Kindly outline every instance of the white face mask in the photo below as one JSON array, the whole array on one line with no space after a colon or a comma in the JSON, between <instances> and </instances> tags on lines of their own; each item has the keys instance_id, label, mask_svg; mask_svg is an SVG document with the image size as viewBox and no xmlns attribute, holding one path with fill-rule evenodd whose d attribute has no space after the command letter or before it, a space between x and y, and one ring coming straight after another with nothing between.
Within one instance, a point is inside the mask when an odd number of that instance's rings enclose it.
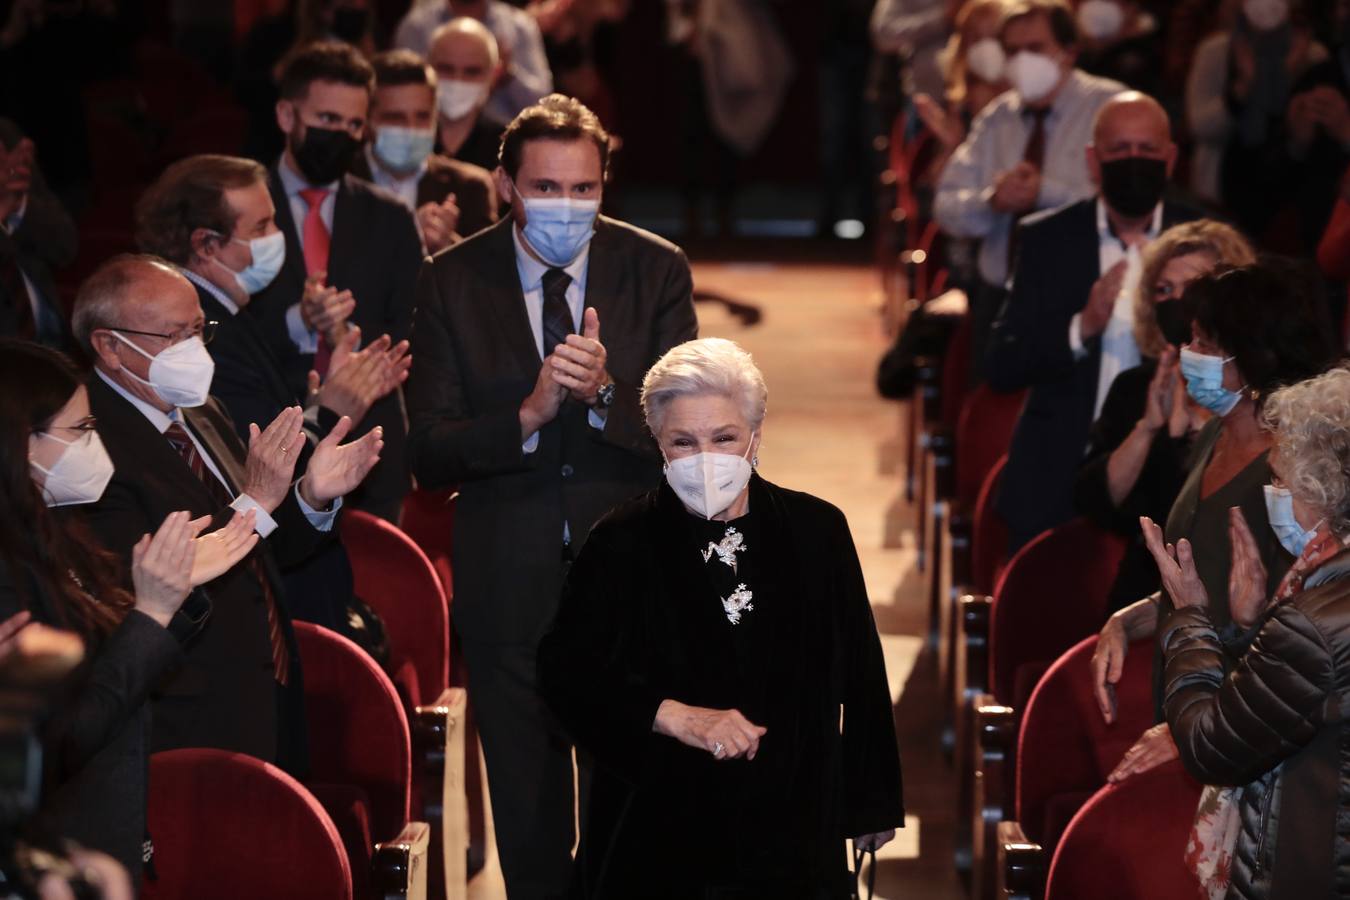
<instances>
[{"instance_id":1,"label":"white face mask","mask_svg":"<svg viewBox=\"0 0 1350 900\"><path fill-rule=\"evenodd\" d=\"M1020 51L1009 60L1007 67L1007 78L1025 102L1036 103L1049 95L1060 82L1062 74L1059 64L1047 55L1030 51Z\"/></svg>"},{"instance_id":2,"label":"white face mask","mask_svg":"<svg viewBox=\"0 0 1350 900\"><path fill-rule=\"evenodd\" d=\"M284 265L286 253L284 233L279 230L272 234L246 241L238 238L229 238L233 242L243 244L249 247L252 258L251 264L242 270L237 271L232 269L216 256L216 261L233 276L236 283L245 294L250 296L263 290L273 281Z\"/></svg>"},{"instance_id":3,"label":"white face mask","mask_svg":"<svg viewBox=\"0 0 1350 900\"><path fill-rule=\"evenodd\" d=\"M970 72L985 82L997 82L1004 77L1007 61L1001 45L995 38L984 38L972 44L967 50L966 63Z\"/></svg>"},{"instance_id":4,"label":"white face mask","mask_svg":"<svg viewBox=\"0 0 1350 900\"><path fill-rule=\"evenodd\" d=\"M1244 0L1242 8L1244 17L1252 27L1259 31L1271 31L1283 25L1289 19L1289 3L1285 0Z\"/></svg>"},{"instance_id":5,"label":"white face mask","mask_svg":"<svg viewBox=\"0 0 1350 900\"><path fill-rule=\"evenodd\" d=\"M668 462L665 468L666 478L672 489L687 508L706 519L711 519L728 508L748 485L753 469L749 460L750 446L743 456L718 453L699 453Z\"/></svg>"},{"instance_id":6,"label":"white face mask","mask_svg":"<svg viewBox=\"0 0 1350 900\"><path fill-rule=\"evenodd\" d=\"M484 82L474 82L455 79L443 79L438 82L437 103L440 114L450 120L458 120L466 116L487 97L488 85Z\"/></svg>"},{"instance_id":7,"label":"white face mask","mask_svg":"<svg viewBox=\"0 0 1350 900\"><path fill-rule=\"evenodd\" d=\"M195 336L171 345L153 357L113 329L113 334L137 352L151 360L148 381L140 378L123 366L125 373L134 380L152 389L165 403L175 407L195 407L204 404L208 396L214 373L214 363L200 337Z\"/></svg>"},{"instance_id":8,"label":"white face mask","mask_svg":"<svg viewBox=\"0 0 1350 900\"><path fill-rule=\"evenodd\" d=\"M75 441L66 441L49 433L41 433L39 437L50 439L67 447L49 470L34 461L29 463L46 476L42 488L47 506L53 507L97 502L114 474L114 466L98 434L90 430Z\"/></svg>"},{"instance_id":9,"label":"white face mask","mask_svg":"<svg viewBox=\"0 0 1350 900\"><path fill-rule=\"evenodd\" d=\"M1124 13L1119 4L1105 0L1087 0L1078 7L1077 20L1081 31L1090 38L1097 40L1104 40L1115 36L1120 32L1124 24Z\"/></svg>"}]
</instances>

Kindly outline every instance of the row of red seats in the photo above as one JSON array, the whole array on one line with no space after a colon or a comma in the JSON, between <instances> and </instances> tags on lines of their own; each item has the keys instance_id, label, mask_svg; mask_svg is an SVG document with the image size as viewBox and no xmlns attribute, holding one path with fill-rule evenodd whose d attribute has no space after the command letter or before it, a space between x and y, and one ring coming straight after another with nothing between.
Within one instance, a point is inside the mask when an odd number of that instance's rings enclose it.
<instances>
[{"instance_id":1,"label":"row of red seats","mask_svg":"<svg viewBox=\"0 0 1350 900\"><path fill-rule=\"evenodd\" d=\"M969 391L969 316L965 316L941 358L921 360L909 414L909 461L905 493L916 502L918 563L926 576L930 642L947 706L943 742L958 771L956 864L975 898L1193 898L1195 888L1181 860L1200 789L1176 763L1107 787L1106 777L1137 737L1152 724L1150 645L1133 647L1117 692L1120 713L1112 725L1105 724L1091 694L1090 659L1123 542L1082 519L1045 533L1007 560L1007 533L992 507L1024 395L997 394L982 386ZM904 143L901 122L891 135L891 170L881 183L894 191L889 235L880 237L882 272L892 305L911 312L936 296L935 225L924 222L914 185L926 138Z\"/></svg>"}]
</instances>

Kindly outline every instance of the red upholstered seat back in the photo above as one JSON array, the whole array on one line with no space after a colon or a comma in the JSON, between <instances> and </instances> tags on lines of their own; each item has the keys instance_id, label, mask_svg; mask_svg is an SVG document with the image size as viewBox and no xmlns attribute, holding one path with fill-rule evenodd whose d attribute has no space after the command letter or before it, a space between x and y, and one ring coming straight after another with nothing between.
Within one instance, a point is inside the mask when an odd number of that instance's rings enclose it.
<instances>
[{"instance_id":1,"label":"red upholstered seat back","mask_svg":"<svg viewBox=\"0 0 1350 900\"><path fill-rule=\"evenodd\" d=\"M999 570L1007 554L1008 538L1006 525L994 508L1002 473L1008 459L1005 452L993 464L985 476L975 502L972 527L971 560L972 590L981 594L989 594L993 592Z\"/></svg>"},{"instance_id":2,"label":"red upholstered seat back","mask_svg":"<svg viewBox=\"0 0 1350 900\"><path fill-rule=\"evenodd\" d=\"M410 662L415 675L416 695L405 699L412 704L434 701L449 683L449 620L448 605L440 579L427 556L407 534L386 521L361 511L343 513L341 524L343 542L351 561L357 594L375 609L385 624L393 658L391 668L396 671L402 661Z\"/></svg>"},{"instance_id":3,"label":"red upholstered seat back","mask_svg":"<svg viewBox=\"0 0 1350 900\"><path fill-rule=\"evenodd\" d=\"M1002 395L982 384L966 395L955 434L955 461L956 499L959 509L973 510L989 472L1009 448L1014 428L1023 404L1025 391Z\"/></svg>"},{"instance_id":4,"label":"red upholstered seat back","mask_svg":"<svg viewBox=\"0 0 1350 900\"><path fill-rule=\"evenodd\" d=\"M158 880L146 879L141 896L147 900L236 900L248 897L284 897L292 900L350 900L353 895L351 871L336 829L317 801L297 781L279 769L250 756L213 749L183 749L157 753L151 757L148 826L155 845L154 869Z\"/></svg>"},{"instance_id":5,"label":"red upholstered seat back","mask_svg":"<svg viewBox=\"0 0 1350 900\"><path fill-rule=\"evenodd\" d=\"M312 623L296 622L295 628L304 674L305 699L311 761L311 780L316 783L354 786L364 790L370 801L370 827L374 841L392 840L410 818L411 743L407 716L391 681L367 654L348 639Z\"/></svg>"},{"instance_id":6,"label":"red upholstered seat back","mask_svg":"<svg viewBox=\"0 0 1350 900\"><path fill-rule=\"evenodd\" d=\"M1072 820L1052 857L1045 900L1195 900L1199 895L1198 885L1182 859L1201 791L1200 785L1188 776L1178 760L1173 760L1160 767L1098 790Z\"/></svg>"},{"instance_id":7,"label":"red upholstered seat back","mask_svg":"<svg viewBox=\"0 0 1350 900\"><path fill-rule=\"evenodd\" d=\"M1046 667L1081 639L1097 632L1105 618L1107 595L1126 544L1119 536L1102 530L1085 519L1077 519L1035 537L1010 560L995 589L990 628L990 686L997 700L1020 710L1027 696L1019 697L1014 689L1019 669L1028 666Z\"/></svg>"},{"instance_id":8,"label":"red upholstered seat back","mask_svg":"<svg viewBox=\"0 0 1350 900\"><path fill-rule=\"evenodd\" d=\"M1114 723L1105 723L1092 690L1091 658L1097 645L1096 635L1079 642L1048 669L1031 694L1022 717L1016 760L1016 817L1030 838L1052 849L1077 806L1106 783L1105 779L1144 730L1154 724L1151 679L1152 641L1140 641L1130 646L1116 690L1117 714Z\"/></svg>"},{"instance_id":9,"label":"red upholstered seat back","mask_svg":"<svg viewBox=\"0 0 1350 900\"><path fill-rule=\"evenodd\" d=\"M954 436L969 392L970 370L970 358L972 339L972 316L968 312L960 317L960 321L951 335L943 357L940 387L941 393L941 426Z\"/></svg>"}]
</instances>

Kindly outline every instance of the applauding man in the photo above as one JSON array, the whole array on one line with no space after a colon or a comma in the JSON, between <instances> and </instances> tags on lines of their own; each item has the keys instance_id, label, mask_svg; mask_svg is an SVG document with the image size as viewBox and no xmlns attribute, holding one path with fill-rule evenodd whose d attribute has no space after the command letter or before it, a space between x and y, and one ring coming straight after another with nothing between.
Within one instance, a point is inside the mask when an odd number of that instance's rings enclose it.
<instances>
[{"instance_id":1,"label":"applauding man","mask_svg":"<svg viewBox=\"0 0 1350 900\"><path fill-rule=\"evenodd\" d=\"M570 872L574 806L570 745L548 718L534 689L536 647L556 611L564 570L598 518L615 504L659 483L661 458L638 409L638 385L647 368L668 349L697 335L688 264L679 248L631 226L598 215L610 140L594 113L573 99L553 94L520 114L506 130L495 178L500 199L511 206L510 218L448 249L423 265L413 335L414 362L408 385L410 463L425 488L460 484L454 536L455 618L473 683L473 700L487 761L498 851L511 897L552 897L564 894Z\"/></svg>"}]
</instances>

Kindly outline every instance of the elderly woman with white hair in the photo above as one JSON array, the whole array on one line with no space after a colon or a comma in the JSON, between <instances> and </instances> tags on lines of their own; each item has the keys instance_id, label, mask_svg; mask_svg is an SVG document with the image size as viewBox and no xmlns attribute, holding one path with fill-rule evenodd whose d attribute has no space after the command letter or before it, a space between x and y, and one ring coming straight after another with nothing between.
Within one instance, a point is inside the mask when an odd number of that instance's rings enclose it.
<instances>
[{"instance_id":1,"label":"elderly woman with white hair","mask_svg":"<svg viewBox=\"0 0 1350 900\"><path fill-rule=\"evenodd\" d=\"M821 499L773 485L755 474L768 393L751 356L730 340L704 339L675 346L652 367L642 383L642 410L667 464L665 484L613 510L596 525L570 572L558 617L540 649L540 690L567 730L596 763L575 872L579 896L624 898L842 898L850 895L845 839L866 850L884 845L903 822L901 774L885 668L860 566L844 514Z\"/></svg>"},{"instance_id":2,"label":"elderly woman with white hair","mask_svg":"<svg viewBox=\"0 0 1350 900\"><path fill-rule=\"evenodd\" d=\"M1177 608L1165 619L1161 633L1166 660L1166 716L1184 764L1207 787L1185 857L1202 882L1202 896L1244 900L1346 896L1350 877L1350 757L1350 551L1350 371L1340 368L1272 393L1262 415L1275 440L1269 459L1273 478L1265 489L1268 518L1276 538L1297 559L1269 600L1258 546L1239 509L1231 510L1229 532L1233 550L1228 601L1233 622L1249 630L1250 647L1235 666L1228 662L1187 540L1168 545L1152 520L1142 519L1146 539Z\"/></svg>"}]
</instances>

